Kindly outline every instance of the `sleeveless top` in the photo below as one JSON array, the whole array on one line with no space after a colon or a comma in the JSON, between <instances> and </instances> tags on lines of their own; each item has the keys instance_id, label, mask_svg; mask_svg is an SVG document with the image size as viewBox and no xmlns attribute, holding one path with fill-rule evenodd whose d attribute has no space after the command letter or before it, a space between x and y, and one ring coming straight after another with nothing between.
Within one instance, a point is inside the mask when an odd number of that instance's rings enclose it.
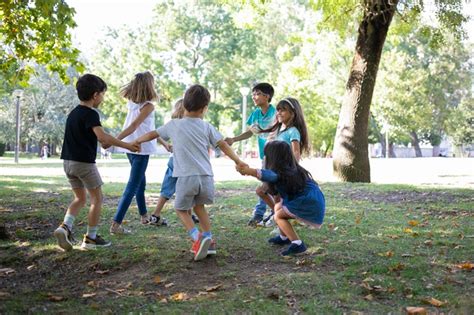
<instances>
[{"instance_id":1,"label":"sleeveless top","mask_svg":"<svg viewBox=\"0 0 474 315\"><path fill-rule=\"evenodd\" d=\"M123 139L121 141L128 142L133 142L139 137L151 131L155 131L155 111L153 110L144 120L137 128L135 131ZM151 103L152 102L148 102L137 104L129 100L127 105L128 109L127 115L125 120L124 125L122 130L126 128L139 116L141 108L146 104ZM141 143L141 152L138 153L132 152L126 149L118 147L116 151L143 155L149 155L157 153L157 142L155 138L154 140L147 142Z\"/></svg>"}]
</instances>

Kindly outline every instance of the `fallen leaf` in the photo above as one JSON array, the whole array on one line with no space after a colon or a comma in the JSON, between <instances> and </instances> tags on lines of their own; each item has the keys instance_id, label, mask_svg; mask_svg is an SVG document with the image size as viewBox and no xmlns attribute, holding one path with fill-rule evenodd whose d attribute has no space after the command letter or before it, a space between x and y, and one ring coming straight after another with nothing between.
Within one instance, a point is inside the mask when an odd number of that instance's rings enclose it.
<instances>
[{"instance_id":1,"label":"fallen leaf","mask_svg":"<svg viewBox=\"0 0 474 315\"><path fill-rule=\"evenodd\" d=\"M425 242L424 240L424 245L431 247L432 245L432 240L426 240Z\"/></svg>"},{"instance_id":2,"label":"fallen leaf","mask_svg":"<svg viewBox=\"0 0 474 315\"><path fill-rule=\"evenodd\" d=\"M8 275L15 272L15 270L11 268L1 268L0 270L0 274Z\"/></svg>"},{"instance_id":3,"label":"fallen leaf","mask_svg":"<svg viewBox=\"0 0 474 315\"><path fill-rule=\"evenodd\" d=\"M356 224L360 224L362 217L363 216L358 216L360 215L356 216L355 221Z\"/></svg>"},{"instance_id":4,"label":"fallen leaf","mask_svg":"<svg viewBox=\"0 0 474 315\"><path fill-rule=\"evenodd\" d=\"M35 265L31 265L27 267L27 270L31 271L32 270L36 267Z\"/></svg>"},{"instance_id":5,"label":"fallen leaf","mask_svg":"<svg viewBox=\"0 0 474 315\"><path fill-rule=\"evenodd\" d=\"M369 294L365 296L364 295L364 299L369 301L373 301L374 299L374 298L372 294Z\"/></svg>"},{"instance_id":6,"label":"fallen leaf","mask_svg":"<svg viewBox=\"0 0 474 315\"><path fill-rule=\"evenodd\" d=\"M163 304L168 303L168 300L165 298L164 298L160 300L160 303L165 303Z\"/></svg>"},{"instance_id":7,"label":"fallen leaf","mask_svg":"<svg viewBox=\"0 0 474 315\"><path fill-rule=\"evenodd\" d=\"M384 257L391 257L395 254L394 253L393 251L388 251L384 253L380 253L377 255Z\"/></svg>"},{"instance_id":8,"label":"fallen leaf","mask_svg":"<svg viewBox=\"0 0 474 315\"><path fill-rule=\"evenodd\" d=\"M51 295L53 294L48 294L48 300L52 301L53 302L59 302L65 300L65 298L61 296Z\"/></svg>"},{"instance_id":9,"label":"fallen leaf","mask_svg":"<svg viewBox=\"0 0 474 315\"><path fill-rule=\"evenodd\" d=\"M474 268L474 263L466 262L467 263L457 264L456 266L457 268L465 270L473 270Z\"/></svg>"},{"instance_id":10,"label":"fallen leaf","mask_svg":"<svg viewBox=\"0 0 474 315\"><path fill-rule=\"evenodd\" d=\"M173 284L172 282L167 284L166 283L165 288L169 288L173 286L174 286L174 282Z\"/></svg>"},{"instance_id":11,"label":"fallen leaf","mask_svg":"<svg viewBox=\"0 0 474 315\"><path fill-rule=\"evenodd\" d=\"M96 293L85 293L81 296L84 298L88 298L96 296Z\"/></svg>"},{"instance_id":12,"label":"fallen leaf","mask_svg":"<svg viewBox=\"0 0 474 315\"><path fill-rule=\"evenodd\" d=\"M189 299L186 293L180 292L178 293L177 293L171 296L171 299L175 301L184 301L188 299Z\"/></svg>"},{"instance_id":13,"label":"fallen leaf","mask_svg":"<svg viewBox=\"0 0 474 315\"><path fill-rule=\"evenodd\" d=\"M447 302L445 301L443 302L434 298L430 297L431 298L425 298L421 299L421 301L427 304L434 305L432 306L440 307L446 304Z\"/></svg>"},{"instance_id":14,"label":"fallen leaf","mask_svg":"<svg viewBox=\"0 0 474 315\"><path fill-rule=\"evenodd\" d=\"M111 270L97 270L94 272L100 275L108 274L110 271Z\"/></svg>"},{"instance_id":15,"label":"fallen leaf","mask_svg":"<svg viewBox=\"0 0 474 315\"><path fill-rule=\"evenodd\" d=\"M401 263L399 263L393 266L389 267L389 269L391 272L400 271L404 269L405 267L405 265Z\"/></svg>"},{"instance_id":16,"label":"fallen leaf","mask_svg":"<svg viewBox=\"0 0 474 315\"><path fill-rule=\"evenodd\" d=\"M394 239L398 239L401 238L397 235L387 235L388 238Z\"/></svg>"},{"instance_id":17,"label":"fallen leaf","mask_svg":"<svg viewBox=\"0 0 474 315\"><path fill-rule=\"evenodd\" d=\"M422 307L406 307L405 309L408 315L426 315L427 313L426 309Z\"/></svg>"},{"instance_id":18,"label":"fallen leaf","mask_svg":"<svg viewBox=\"0 0 474 315\"><path fill-rule=\"evenodd\" d=\"M222 284L219 284L214 286L208 287L207 287L204 289L208 292L216 291L217 290L222 287Z\"/></svg>"},{"instance_id":19,"label":"fallen leaf","mask_svg":"<svg viewBox=\"0 0 474 315\"><path fill-rule=\"evenodd\" d=\"M160 276L156 276L153 278L153 282L156 284L162 283L161 282L161 277Z\"/></svg>"},{"instance_id":20,"label":"fallen leaf","mask_svg":"<svg viewBox=\"0 0 474 315\"><path fill-rule=\"evenodd\" d=\"M6 297L10 297L12 295L10 293L6 292L0 291L0 298Z\"/></svg>"},{"instance_id":21,"label":"fallen leaf","mask_svg":"<svg viewBox=\"0 0 474 315\"><path fill-rule=\"evenodd\" d=\"M415 220L411 220L407 222L409 223L408 224L413 227L417 226L418 224L419 226L419 221Z\"/></svg>"}]
</instances>

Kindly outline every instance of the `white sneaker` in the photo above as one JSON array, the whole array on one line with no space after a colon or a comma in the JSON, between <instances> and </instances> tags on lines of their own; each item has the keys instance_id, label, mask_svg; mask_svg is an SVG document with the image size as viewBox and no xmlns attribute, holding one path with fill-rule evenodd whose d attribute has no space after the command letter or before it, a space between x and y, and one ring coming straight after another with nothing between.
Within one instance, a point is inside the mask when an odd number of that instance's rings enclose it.
<instances>
[{"instance_id":1,"label":"white sneaker","mask_svg":"<svg viewBox=\"0 0 474 315\"><path fill-rule=\"evenodd\" d=\"M112 224L109 230L110 234L115 235L125 235L132 234L131 230L125 228L121 225L116 225Z\"/></svg>"},{"instance_id":2,"label":"white sneaker","mask_svg":"<svg viewBox=\"0 0 474 315\"><path fill-rule=\"evenodd\" d=\"M271 227L275 226L274 218L273 214L265 223L265 227Z\"/></svg>"}]
</instances>

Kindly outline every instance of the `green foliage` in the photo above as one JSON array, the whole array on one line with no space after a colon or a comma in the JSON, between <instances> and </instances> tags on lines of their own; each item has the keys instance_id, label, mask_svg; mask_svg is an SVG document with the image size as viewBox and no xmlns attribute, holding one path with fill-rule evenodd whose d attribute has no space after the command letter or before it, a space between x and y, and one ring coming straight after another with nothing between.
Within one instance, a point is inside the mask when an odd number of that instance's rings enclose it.
<instances>
[{"instance_id":1,"label":"green foliage","mask_svg":"<svg viewBox=\"0 0 474 315\"><path fill-rule=\"evenodd\" d=\"M30 76L35 71L32 62L44 65L49 71L58 73L63 80L68 81L66 70L72 66L82 71L83 67L77 60L79 51L72 47L70 35L68 31L76 25L73 18L75 11L67 5L66 1L56 0L25 0L21 1L11 0L0 1L0 45L2 52L0 59L0 75L3 90L19 85L25 87Z\"/></svg>"},{"instance_id":2,"label":"green foliage","mask_svg":"<svg viewBox=\"0 0 474 315\"><path fill-rule=\"evenodd\" d=\"M65 85L58 75L49 73L43 66L37 66L33 68L35 74L31 77L20 101L21 135L21 142L40 145L40 142L46 141L50 144L61 145L64 133L64 128L67 116L70 110L79 103L74 86L70 84ZM5 97L0 103L1 110L0 113L0 142L11 143L15 143L15 129L16 109L15 105L16 99ZM70 77L69 81L78 76L71 68L68 73Z\"/></svg>"}]
</instances>

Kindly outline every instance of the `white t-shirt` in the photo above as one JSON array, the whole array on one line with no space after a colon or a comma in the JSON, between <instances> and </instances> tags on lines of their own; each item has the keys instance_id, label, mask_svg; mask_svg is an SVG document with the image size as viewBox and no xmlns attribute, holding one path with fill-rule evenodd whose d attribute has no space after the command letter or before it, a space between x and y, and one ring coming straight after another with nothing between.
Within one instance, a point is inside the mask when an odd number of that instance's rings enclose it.
<instances>
[{"instance_id":1,"label":"white t-shirt","mask_svg":"<svg viewBox=\"0 0 474 315\"><path fill-rule=\"evenodd\" d=\"M144 120L137 128L135 131L123 139L122 141L127 142L133 142L139 137L151 131L156 130L155 125L155 111L153 110ZM137 104L129 100L127 105L128 109L127 115L124 124L123 129L127 128L139 115L141 110L145 104L152 103L150 102L146 102L139 104ZM118 147L117 150L119 152L123 152L144 155L149 155L157 153L157 142L155 138L154 140L147 142L141 143L141 150L139 153L131 152L126 149Z\"/></svg>"}]
</instances>

